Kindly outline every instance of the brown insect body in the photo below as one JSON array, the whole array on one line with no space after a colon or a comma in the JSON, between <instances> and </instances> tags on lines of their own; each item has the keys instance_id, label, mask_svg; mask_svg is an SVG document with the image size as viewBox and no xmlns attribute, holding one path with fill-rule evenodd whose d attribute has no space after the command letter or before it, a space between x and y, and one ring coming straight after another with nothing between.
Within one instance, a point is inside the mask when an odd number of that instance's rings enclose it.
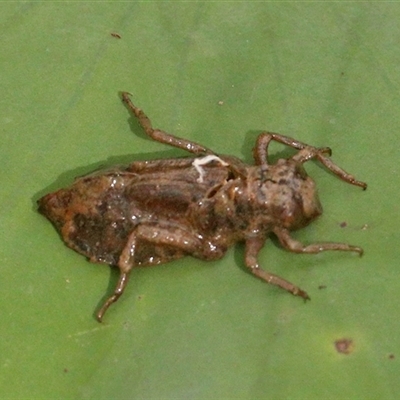
<instances>
[{"instance_id":1,"label":"brown insect body","mask_svg":"<svg viewBox=\"0 0 400 400\"><path fill-rule=\"evenodd\" d=\"M201 259L212 260L221 258L233 243L244 240L246 246L245 263L256 276L308 300L308 294L286 280L260 269L256 257L269 234L274 233L286 249L296 252L315 253L325 250L342 250L363 253L361 248L339 243L319 243L305 246L290 237L289 232L306 226L323 212L314 182L306 173L302 164L312 158L316 158L337 175L347 182L366 188L366 184L355 179L337 166L325 155L331 153L328 148L317 149L282 135L264 133L259 136L254 152L257 165L251 166L232 156L217 155L207 148L152 128L149 120L142 111L132 104L127 93L123 93L123 99L138 119L147 134L154 139L193 152L197 157L133 162L128 166L98 172L76 179L72 186L47 195L39 200L39 209L55 226L68 246L87 257L93 262L100 262L117 266L120 270L120 278L114 293L105 303L97 315L100 322L108 307L119 298L126 286L131 269L136 266L155 265L190 255ZM271 166L267 161L267 146L272 139L300 150L292 158L279 160Z\"/></svg>"}]
</instances>

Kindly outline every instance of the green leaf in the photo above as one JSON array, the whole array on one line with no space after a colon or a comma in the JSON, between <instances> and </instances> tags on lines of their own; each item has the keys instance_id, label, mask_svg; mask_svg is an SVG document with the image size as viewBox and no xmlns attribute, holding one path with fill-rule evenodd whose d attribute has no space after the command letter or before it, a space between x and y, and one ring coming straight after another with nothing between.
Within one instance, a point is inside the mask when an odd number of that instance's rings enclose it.
<instances>
[{"instance_id":1,"label":"green leaf","mask_svg":"<svg viewBox=\"0 0 400 400\"><path fill-rule=\"evenodd\" d=\"M3 2L0 6L1 51L0 102L2 179L0 256L1 264L0 386L3 399L145 399L231 399L397 399L400 388L399 378L400 339L398 333L400 281L398 277L399 209L397 129L399 125L399 58L398 45L400 9L396 2L177 2L145 1L137 2ZM365 254L362 258L346 253L328 252L317 255L298 255L283 251L274 240L267 243L260 256L262 266L307 290L312 300L306 303L258 280L244 270L242 245L235 246L221 261L204 262L189 257L160 267L134 270L125 294L107 313L103 325L96 322L93 312L114 287L118 275L106 266L91 264L64 245L51 225L36 210L36 200L44 194L70 184L75 177L97 168L139 159L180 156L185 153L147 139L121 103L118 92L131 91L133 102L145 110L156 127L204 144L219 153L231 154L252 163L251 151L258 133L264 130L282 133L315 146L331 146L334 161L370 186L366 192L346 184L312 162L305 166L318 185L325 212L319 220L293 235L302 242L337 241L363 246ZM334 342L343 338L352 340L351 354L338 353ZM283 147L276 145L270 151L281 156Z\"/></svg>"}]
</instances>

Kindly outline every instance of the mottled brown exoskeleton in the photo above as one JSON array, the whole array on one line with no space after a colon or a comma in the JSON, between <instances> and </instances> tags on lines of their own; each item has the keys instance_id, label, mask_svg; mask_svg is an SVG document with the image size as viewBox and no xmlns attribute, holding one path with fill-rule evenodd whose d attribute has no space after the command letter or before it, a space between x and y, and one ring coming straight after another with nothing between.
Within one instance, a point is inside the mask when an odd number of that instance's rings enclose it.
<instances>
[{"instance_id":1,"label":"mottled brown exoskeleton","mask_svg":"<svg viewBox=\"0 0 400 400\"><path fill-rule=\"evenodd\" d=\"M257 259L258 254L270 234L274 233L284 248L295 253L316 253L327 250L353 251L362 254L363 250L359 247L341 243L317 243L304 245L291 237L290 232L306 226L323 212L318 198L315 183L305 172L303 165L307 160L316 159L342 180L365 189L367 185L346 172L331 161L329 148L316 148L285 136L273 133L262 133L258 136L254 150L255 165L248 165L233 156L218 155L208 148L194 142L182 139L152 127L151 122L144 112L132 103L128 93L122 93L122 98L132 112L147 135L155 140L193 153L196 157L132 162L129 166L97 172L76 179L71 187L51 193L38 200L39 209L55 226L69 247L88 257L90 261L108 264L119 267L120 276L114 292L105 302L97 313L97 318L100 322L109 306L121 296L127 284L130 272L134 267L160 264L189 255L205 260L215 260L221 258L230 246L239 241L245 242L245 264L254 275L295 295L308 299L308 293L284 279L260 268ZM270 141L276 141L298 150L295 155L287 159L280 159L274 164L268 164L267 151Z\"/></svg>"}]
</instances>

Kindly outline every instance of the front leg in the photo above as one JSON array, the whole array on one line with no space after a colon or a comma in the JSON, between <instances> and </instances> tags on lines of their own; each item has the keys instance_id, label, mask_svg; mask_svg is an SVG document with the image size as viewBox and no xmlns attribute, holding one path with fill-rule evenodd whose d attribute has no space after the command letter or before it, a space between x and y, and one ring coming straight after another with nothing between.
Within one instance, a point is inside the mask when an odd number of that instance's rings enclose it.
<instances>
[{"instance_id":1,"label":"front leg","mask_svg":"<svg viewBox=\"0 0 400 400\"><path fill-rule=\"evenodd\" d=\"M357 252L361 256L363 253L363 249L359 247L343 243L327 242L319 243L315 243L308 245L304 245L300 242L292 238L288 230L283 228L275 228L273 231L278 238L282 246L286 249L292 252L299 253L304 253L313 254L329 250L346 251L350 251Z\"/></svg>"},{"instance_id":2,"label":"front leg","mask_svg":"<svg viewBox=\"0 0 400 400\"><path fill-rule=\"evenodd\" d=\"M194 154L214 154L214 152L206 147L199 144L198 143L183 139L173 135L157 129L153 129L150 119L147 116L142 110L134 105L130 99L128 91L121 94L122 100L126 103L128 107L137 118L139 123L147 135L151 138L156 141L176 147Z\"/></svg>"},{"instance_id":3,"label":"front leg","mask_svg":"<svg viewBox=\"0 0 400 400\"><path fill-rule=\"evenodd\" d=\"M361 187L365 190L367 187L367 183L355 179L355 177L348 173L337 165L329 158L331 155L331 150L329 147L317 148L286 136L280 134L263 132L258 136L255 147L253 151L254 158L257 165L261 165L268 164L268 146L272 140L277 142L299 150L297 154L292 157L293 160L302 164L307 161L315 158L334 174L344 181L357 186Z\"/></svg>"},{"instance_id":4,"label":"front leg","mask_svg":"<svg viewBox=\"0 0 400 400\"><path fill-rule=\"evenodd\" d=\"M307 293L295 285L278 276L261 269L258 263L257 257L259 252L263 246L265 242L265 238L261 238L255 237L246 240L245 245L245 264L251 271L254 275L270 284L277 286L293 294L294 295L299 296L306 300L310 299Z\"/></svg>"}]
</instances>

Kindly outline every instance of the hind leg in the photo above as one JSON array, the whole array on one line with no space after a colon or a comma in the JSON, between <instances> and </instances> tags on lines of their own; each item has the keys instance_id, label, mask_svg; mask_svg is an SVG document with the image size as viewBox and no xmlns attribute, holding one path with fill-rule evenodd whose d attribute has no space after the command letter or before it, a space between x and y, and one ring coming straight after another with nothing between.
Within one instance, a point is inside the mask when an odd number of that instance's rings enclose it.
<instances>
[{"instance_id":1,"label":"hind leg","mask_svg":"<svg viewBox=\"0 0 400 400\"><path fill-rule=\"evenodd\" d=\"M156 265L180 258L186 255L191 255L198 258L209 260L221 258L225 252L225 248L221 248L206 240L202 240L197 236L182 228L168 226L168 224L159 223L156 225L144 224L139 226L131 233L118 261L118 265L120 272L120 277L112 295L108 298L97 313L97 320L101 323L105 313L109 307L121 297L127 285L130 273L133 267L143 265Z\"/></svg>"},{"instance_id":2,"label":"hind leg","mask_svg":"<svg viewBox=\"0 0 400 400\"><path fill-rule=\"evenodd\" d=\"M122 100L126 103L128 107L131 111L137 118L139 123L147 135L154 140L175 147L182 149L194 154L214 154L214 152L206 147L192 141L186 140L160 130L153 128L150 120L144 112L133 104L129 96L130 94L127 92L122 92Z\"/></svg>"}]
</instances>

